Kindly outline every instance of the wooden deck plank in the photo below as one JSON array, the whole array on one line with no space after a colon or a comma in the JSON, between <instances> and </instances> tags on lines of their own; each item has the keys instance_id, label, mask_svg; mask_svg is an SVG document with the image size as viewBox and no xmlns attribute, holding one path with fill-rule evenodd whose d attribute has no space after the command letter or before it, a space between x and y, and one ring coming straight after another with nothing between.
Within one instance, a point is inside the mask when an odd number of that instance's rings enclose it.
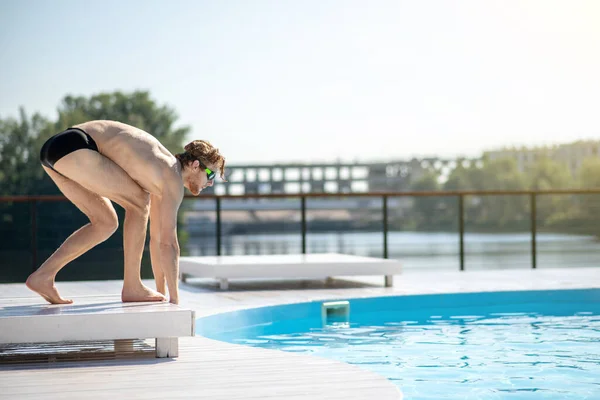
<instances>
[{"instance_id":1,"label":"wooden deck plank","mask_svg":"<svg viewBox=\"0 0 600 400\"><path fill-rule=\"evenodd\" d=\"M145 359L69 362L29 365L0 365L0 397L24 399L78 399L82 398L101 399L130 398L136 395L146 399L170 398L224 399L284 398L299 399L355 399L374 398L384 400L402 398L399 390L383 377L354 366L322 358L230 344L198 337L180 339L180 358L171 360Z\"/></svg>"}]
</instances>

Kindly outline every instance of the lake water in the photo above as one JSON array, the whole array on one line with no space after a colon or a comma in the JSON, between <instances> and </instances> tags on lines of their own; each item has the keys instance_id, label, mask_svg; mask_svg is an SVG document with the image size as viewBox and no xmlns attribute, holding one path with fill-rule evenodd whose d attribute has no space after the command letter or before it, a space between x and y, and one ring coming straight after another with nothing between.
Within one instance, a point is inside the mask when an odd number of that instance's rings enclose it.
<instances>
[{"instance_id":1,"label":"lake water","mask_svg":"<svg viewBox=\"0 0 600 400\"><path fill-rule=\"evenodd\" d=\"M457 233L405 232L388 232L388 257L402 260L406 269L459 269L459 238ZM465 269L477 270L488 269L531 268L531 233L500 234L494 233L465 233ZM538 233L536 237L537 245L537 268L600 266L600 241L590 236ZM379 232L348 232L344 233L308 233L307 238L307 253L320 253L331 252L379 257L383 257L383 234ZM301 253L301 234L262 234L260 235L225 235L222 240L222 255L267 254L282 254ZM186 248L191 256L216 255L215 237L206 237L190 236Z\"/></svg>"}]
</instances>

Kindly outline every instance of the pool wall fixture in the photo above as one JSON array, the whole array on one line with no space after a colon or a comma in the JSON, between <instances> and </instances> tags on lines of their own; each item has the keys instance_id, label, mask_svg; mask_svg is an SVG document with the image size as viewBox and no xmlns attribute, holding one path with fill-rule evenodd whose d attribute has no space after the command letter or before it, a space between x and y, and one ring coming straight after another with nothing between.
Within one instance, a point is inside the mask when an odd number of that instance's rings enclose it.
<instances>
[{"instance_id":1,"label":"pool wall fixture","mask_svg":"<svg viewBox=\"0 0 600 400\"><path fill-rule=\"evenodd\" d=\"M348 300L344 300L342 301L335 301L323 302L321 308L321 313L322 325L325 326L334 324L338 325L349 326L350 320L350 304Z\"/></svg>"}]
</instances>

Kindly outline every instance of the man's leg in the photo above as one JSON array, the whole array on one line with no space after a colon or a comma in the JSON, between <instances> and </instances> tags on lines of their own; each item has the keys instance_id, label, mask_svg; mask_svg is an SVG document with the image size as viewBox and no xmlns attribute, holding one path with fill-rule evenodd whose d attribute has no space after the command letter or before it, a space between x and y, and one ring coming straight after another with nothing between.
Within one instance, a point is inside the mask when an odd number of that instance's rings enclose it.
<instances>
[{"instance_id":1,"label":"man's leg","mask_svg":"<svg viewBox=\"0 0 600 400\"><path fill-rule=\"evenodd\" d=\"M159 301L166 300L164 296L143 285L140 276L141 262L146 235L149 210L149 194L145 191L119 166L111 160L97 152L91 150L83 149L66 155L55 163L54 168L60 173L73 180L89 190L107 198L119 204L125 209L124 232L124 282L122 294L122 301Z\"/></svg>"},{"instance_id":2,"label":"man's leg","mask_svg":"<svg viewBox=\"0 0 600 400\"><path fill-rule=\"evenodd\" d=\"M65 241L27 280L26 284L30 289L35 291L49 302L55 304L65 304L72 303L72 300L62 298L54 285L56 275L65 265L108 238L114 233L118 226L118 218L110 200L89 191L73 181L44 166L44 169L65 196L80 210L89 218L90 222L69 236Z\"/></svg>"}]
</instances>

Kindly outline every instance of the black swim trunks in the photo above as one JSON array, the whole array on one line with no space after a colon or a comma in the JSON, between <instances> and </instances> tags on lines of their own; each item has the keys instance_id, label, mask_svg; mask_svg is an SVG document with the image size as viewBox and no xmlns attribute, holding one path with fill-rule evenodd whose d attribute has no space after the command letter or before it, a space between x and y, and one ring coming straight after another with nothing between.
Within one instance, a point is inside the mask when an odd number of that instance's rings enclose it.
<instances>
[{"instance_id":1,"label":"black swim trunks","mask_svg":"<svg viewBox=\"0 0 600 400\"><path fill-rule=\"evenodd\" d=\"M84 131L78 128L70 128L53 136L46 141L40 152L40 160L43 165L54 170L53 165L61 158L70 153L80 149L88 149L98 151L98 148L94 140Z\"/></svg>"}]
</instances>

